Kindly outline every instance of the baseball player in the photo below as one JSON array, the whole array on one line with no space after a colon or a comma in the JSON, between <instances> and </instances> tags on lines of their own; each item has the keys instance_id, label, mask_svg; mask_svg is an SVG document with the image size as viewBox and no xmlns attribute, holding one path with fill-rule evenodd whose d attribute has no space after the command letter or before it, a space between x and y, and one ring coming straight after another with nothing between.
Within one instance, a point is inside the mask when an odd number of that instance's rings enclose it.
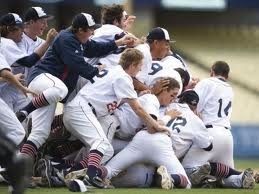
<instances>
[{"instance_id":1,"label":"baseball player","mask_svg":"<svg viewBox=\"0 0 259 194\"><path fill-rule=\"evenodd\" d=\"M149 115L145 112L136 99L137 95L133 87L131 76L135 76L142 66L142 62L143 56L141 52L135 49L126 49L123 53L120 60L120 65L108 70L105 69L92 80L92 83L88 83L82 88L78 94L64 109L64 118L63 120L66 127L72 134L83 142L86 146L90 145L91 147L89 155L77 165L71 168L70 172L76 171L88 167L87 173L90 181L94 186L103 187L103 185L97 173L99 164L103 160L107 161L113 154L113 149L106 136L100 124L97 119L113 113L119 104L127 102L131 107L144 121L152 130L167 130L162 126L161 126Z\"/></svg>"},{"instance_id":2,"label":"baseball player","mask_svg":"<svg viewBox=\"0 0 259 194\"><path fill-rule=\"evenodd\" d=\"M3 49L0 51L5 57L7 61L12 68L12 72L18 76L22 76L24 80L24 70L26 67L30 67L34 65L40 58L43 55L54 36L51 33L47 35L47 42L45 43L34 51L30 53L28 53L21 49L17 46L21 41L23 39L22 36L23 23L21 19L17 14L13 13L9 13L1 17L0 21L1 29L1 35L3 36L1 39ZM1 84L1 96L5 102L9 105L10 108L16 112L22 107L28 104L28 101L24 95L18 90L10 84L4 83L6 84Z\"/></svg>"},{"instance_id":3,"label":"baseball player","mask_svg":"<svg viewBox=\"0 0 259 194\"><path fill-rule=\"evenodd\" d=\"M198 156L193 156L193 150L200 150L201 158L205 157L201 155L208 155L213 154L213 145L212 136L209 135L209 132L206 128L204 124L192 111L196 112L196 108L199 101L199 98L197 94L194 90L187 90L179 96L179 103L171 105L170 109L171 108L181 111L182 115L177 119L173 121L168 122L172 128L174 133L174 138L172 138L173 146L177 156L184 159L182 159L183 166L186 163L190 164L193 159L198 158ZM254 185L254 181L249 169L245 170L243 173L238 171L223 164L217 162L213 162L209 161L211 162L205 164L201 167L197 166L193 166L191 169L189 165L186 169L187 172L190 176L190 180L193 186L200 186L205 180L208 175L216 177L218 179L223 179L224 185L225 187L244 188L252 188Z\"/></svg>"},{"instance_id":4,"label":"baseball player","mask_svg":"<svg viewBox=\"0 0 259 194\"><path fill-rule=\"evenodd\" d=\"M171 145L171 140L169 136L164 133L159 133L161 132L151 134L146 130L140 130L134 137L132 141L120 152L111 159L104 168L102 176L110 179L110 178L114 177L119 174L119 173L133 164L145 162L157 166L164 165L158 168L158 172L163 177L161 182L162 188L170 189L174 186L182 188L190 187L188 179L183 168L178 160L175 155ZM157 103L163 106L169 105L176 97L178 93L179 89L179 84L175 79L170 79L170 83L167 90L163 90L163 92L156 98L149 98L150 102L151 100L158 101ZM154 118L159 118L159 106L153 106L153 112L152 114ZM127 112L123 117L130 116ZM129 154L132 157L128 158ZM174 183L172 185L172 179ZM175 116L179 115L177 113ZM151 110L151 107L148 108Z\"/></svg>"},{"instance_id":5,"label":"baseball player","mask_svg":"<svg viewBox=\"0 0 259 194\"><path fill-rule=\"evenodd\" d=\"M199 154L194 151L191 155L193 159L187 161L187 157L183 165L187 167L190 165L194 165L198 166L203 165L203 161L212 161L221 163L234 168L233 155L233 138L230 129L231 129L230 120L232 110L233 92L232 88L227 82L228 77L230 69L228 64L223 61L217 61L212 65L211 70L211 77L203 80L198 83L194 89L198 95L200 100L197 107L197 111L208 130L210 135L213 137L213 149L210 154L202 155Z\"/></svg>"},{"instance_id":6,"label":"baseball player","mask_svg":"<svg viewBox=\"0 0 259 194\"><path fill-rule=\"evenodd\" d=\"M72 27L62 31L59 34L55 39L53 43L46 53L43 59L35 66L33 68L28 78L29 88L34 89L38 96L33 98L31 102L25 107L16 113L16 115L21 122L26 118L28 114L32 112L32 131L26 142L22 147L21 152L34 157L38 149L45 141L49 134L52 120L53 120L57 102L61 101L66 102L66 96L72 92L75 87L79 74L80 75L87 79L92 80L93 77L98 74L99 70L103 68L102 66L94 67L84 61L84 56L92 57L104 55L118 48L117 45L122 45L132 41L132 36L126 36L123 38L116 41L111 41L107 43L100 43L93 41L87 41L92 34L96 25L91 15L84 13L80 13L73 18Z\"/></svg>"},{"instance_id":7,"label":"baseball player","mask_svg":"<svg viewBox=\"0 0 259 194\"><path fill-rule=\"evenodd\" d=\"M188 106L196 107L199 101L199 98L195 91L191 90L187 90L182 93L179 97L179 103L173 103L167 108L166 115L170 115L170 110L177 110L182 113L181 116L173 120L168 121L167 118L170 119L170 116L164 116L163 120L167 125L169 127L173 130L173 134L172 138L173 146L176 156L180 159L183 158L190 148L191 147L197 147L209 151L213 148L212 142L213 138L209 135L208 131L205 126L201 119L196 115L193 112Z\"/></svg>"},{"instance_id":8,"label":"baseball player","mask_svg":"<svg viewBox=\"0 0 259 194\"><path fill-rule=\"evenodd\" d=\"M152 60L160 60L165 57L170 47L170 39L168 31L164 28L156 27L149 32L146 38L147 39L145 44L141 44L140 43L139 48L143 53L146 59L146 63L144 63L144 66L140 72L136 75L137 80L143 83L145 82L147 74L149 73L152 64Z\"/></svg>"},{"instance_id":9,"label":"baseball player","mask_svg":"<svg viewBox=\"0 0 259 194\"><path fill-rule=\"evenodd\" d=\"M141 44L136 47L137 48L142 51L142 52L145 56L146 61L141 71L137 74L136 79L134 79L134 85L136 89L136 90L140 91L148 89L150 89L153 81L153 83L158 79L156 78L167 77L171 77L179 81L180 87L182 92L182 82L179 73L174 70L174 64L166 63L164 63L160 60L164 58L167 54L169 49L170 49L170 42L173 42L170 38L167 30L163 28L158 27L153 29L152 29L147 36L147 43L145 44Z\"/></svg>"},{"instance_id":10,"label":"baseball player","mask_svg":"<svg viewBox=\"0 0 259 194\"><path fill-rule=\"evenodd\" d=\"M43 34L48 26L48 20L52 19L53 17L54 16L49 15L40 7L29 7L31 8L27 9L24 15L24 33L23 33L21 42L18 43L18 46L27 53L33 53L35 49L42 45L45 41L45 40L39 37L43 35Z\"/></svg>"},{"instance_id":11,"label":"baseball player","mask_svg":"<svg viewBox=\"0 0 259 194\"><path fill-rule=\"evenodd\" d=\"M124 31L124 30L126 19L126 13L122 5L112 4L114 5L108 6L104 6L101 11L101 15L102 25L101 27L95 30L94 35L90 38L93 40L97 41L106 42L112 40L116 40L122 37L128 32ZM114 66L118 65L118 64L121 54L126 48L125 46L121 46L116 50L108 55L103 57L99 59L91 59L91 61L96 60L101 64L105 64L107 69Z\"/></svg>"},{"instance_id":12,"label":"baseball player","mask_svg":"<svg viewBox=\"0 0 259 194\"><path fill-rule=\"evenodd\" d=\"M25 188L25 184L28 180L29 174L30 176L29 169L30 165L32 165L30 159L26 157L20 155L16 155L17 149L19 145L23 140L25 136L25 131L13 112L0 97L0 150L1 148L0 157L0 166L7 168L7 174L9 178L9 182L12 187L12 194L18 194L23 193ZM34 93L25 87L18 81L16 77L14 77L10 70L10 67L6 61L4 56L0 52L0 77L9 82L22 91L26 96L26 93ZM2 49L1 44L0 45L0 49Z\"/></svg>"},{"instance_id":13,"label":"baseball player","mask_svg":"<svg viewBox=\"0 0 259 194\"><path fill-rule=\"evenodd\" d=\"M94 35L90 38L93 40L100 42L107 42L115 39L116 40L122 37L127 33L125 30L126 26L128 26L127 28L131 25L132 19L135 20L132 17L128 16L124 9L122 5L112 4L114 5L106 6L102 7L101 13L101 17L102 25L98 28L95 30ZM118 65L121 53L127 48L124 46L119 46L118 49L112 52L105 56L97 58L86 58L87 62L93 65L100 64L105 64L106 68L114 67L114 66ZM70 95L68 101L71 101L78 92L87 82L87 80L81 77L79 77L79 78L76 89L73 93L74 94Z\"/></svg>"},{"instance_id":14,"label":"baseball player","mask_svg":"<svg viewBox=\"0 0 259 194\"><path fill-rule=\"evenodd\" d=\"M17 146L22 143L23 140L25 136L25 131L22 126L18 121L13 112L1 98L0 97L1 107L1 117L0 121L1 125L1 131L6 134L7 138L16 143L16 147ZM28 89L21 84L13 75L10 71L10 67L6 61L4 56L0 53L1 77L5 80L12 84L24 93L22 94L26 95L27 91L29 93L33 93ZM2 49L1 46L0 44L0 48ZM3 80L0 81L1 82L3 82Z\"/></svg>"}]
</instances>

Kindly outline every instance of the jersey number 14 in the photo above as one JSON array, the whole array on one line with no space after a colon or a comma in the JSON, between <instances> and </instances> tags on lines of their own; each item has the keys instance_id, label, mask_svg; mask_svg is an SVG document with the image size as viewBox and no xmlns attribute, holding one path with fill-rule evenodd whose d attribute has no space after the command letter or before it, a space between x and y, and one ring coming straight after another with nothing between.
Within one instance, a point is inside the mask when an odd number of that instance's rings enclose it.
<instances>
[{"instance_id":1,"label":"jersey number 14","mask_svg":"<svg viewBox=\"0 0 259 194\"><path fill-rule=\"evenodd\" d=\"M223 100L221 99L219 99L218 102L219 103L218 116L219 117L221 118L223 113L224 114L227 116L228 116L229 112L230 107L231 109L231 104L232 104L230 100L229 102L225 108L223 109L222 105L223 107Z\"/></svg>"}]
</instances>

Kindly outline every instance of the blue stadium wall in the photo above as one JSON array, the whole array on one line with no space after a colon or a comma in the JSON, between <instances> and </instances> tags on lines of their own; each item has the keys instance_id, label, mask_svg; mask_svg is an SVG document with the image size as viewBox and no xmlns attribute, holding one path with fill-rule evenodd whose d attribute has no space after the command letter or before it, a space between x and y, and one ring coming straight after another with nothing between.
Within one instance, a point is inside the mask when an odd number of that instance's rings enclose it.
<instances>
[{"instance_id":1,"label":"blue stadium wall","mask_svg":"<svg viewBox=\"0 0 259 194\"><path fill-rule=\"evenodd\" d=\"M240 158L259 158L259 125L241 125L235 124L233 125L232 126L232 132L234 140L234 156Z\"/></svg>"}]
</instances>

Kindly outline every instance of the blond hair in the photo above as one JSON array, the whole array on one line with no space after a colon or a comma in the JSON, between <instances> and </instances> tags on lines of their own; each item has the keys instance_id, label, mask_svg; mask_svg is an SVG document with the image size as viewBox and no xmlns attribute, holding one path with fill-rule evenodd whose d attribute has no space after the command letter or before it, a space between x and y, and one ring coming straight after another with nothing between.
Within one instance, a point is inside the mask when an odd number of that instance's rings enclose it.
<instances>
[{"instance_id":1,"label":"blond hair","mask_svg":"<svg viewBox=\"0 0 259 194\"><path fill-rule=\"evenodd\" d=\"M133 64L134 65L138 65L140 62L144 57L141 51L138 50L134 48L129 48L125 50L122 54L120 58L119 64L121 65L124 70L129 68L129 66Z\"/></svg>"}]
</instances>

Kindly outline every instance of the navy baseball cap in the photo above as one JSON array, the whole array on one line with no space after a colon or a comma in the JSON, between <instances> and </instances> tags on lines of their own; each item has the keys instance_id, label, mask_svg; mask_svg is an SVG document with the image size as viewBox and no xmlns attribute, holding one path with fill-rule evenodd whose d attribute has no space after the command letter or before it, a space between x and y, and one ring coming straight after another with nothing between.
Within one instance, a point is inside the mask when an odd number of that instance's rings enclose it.
<instances>
[{"instance_id":1,"label":"navy baseball cap","mask_svg":"<svg viewBox=\"0 0 259 194\"><path fill-rule=\"evenodd\" d=\"M100 27L100 25L95 23L94 19L93 18L90 14L85 13L82 13L78 14L73 18L72 25L73 28L91 28L96 29Z\"/></svg>"},{"instance_id":2,"label":"navy baseball cap","mask_svg":"<svg viewBox=\"0 0 259 194\"><path fill-rule=\"evenodd\" d=\"M148 34L146 38L148 39L146 40L166 40L170 42L176 42L173 40L171 40L168 32L166 29L159 27L155 27L157 28L152 29Z\"/></svg>"},{"instance_id":3,"label":"navy baseball cap","mask_svg":"<svg viewBox=\"0 0 259 194\"><path fill-rule=\"evenodd\" d=\"M48 19L52 19L55 17L51 15L47 15L44 10L40 7L31 7L25 12L24 17L24 21L27 22L31 20L36 20L44 18Z\"/></svg>"},{"instance_id":4,"label":"navy baseball cap","mask_svg":"<svg viewBox=\"0 0 259 194\"><path fill-rule=\"evenodd\" d=\"M10 13L3 15L0 19L0 25L3 26L17 26L21 27L23 26L23 22L19 15L15 13Z\"/></svg>"},{"instance_id":5,"label":"navy baseball cap","mask_svg":"<svg viewBox=\"0 0 259 194\"><path fill-rule=\"evenodd\" d=\"M193 106L197 106L199 101L199 97L197 93L193 90L189 89L191 90L187 90L183 92L183 93L178 96L179 100L179 102L184 102Z\"/></svg>"}]
</instances>

